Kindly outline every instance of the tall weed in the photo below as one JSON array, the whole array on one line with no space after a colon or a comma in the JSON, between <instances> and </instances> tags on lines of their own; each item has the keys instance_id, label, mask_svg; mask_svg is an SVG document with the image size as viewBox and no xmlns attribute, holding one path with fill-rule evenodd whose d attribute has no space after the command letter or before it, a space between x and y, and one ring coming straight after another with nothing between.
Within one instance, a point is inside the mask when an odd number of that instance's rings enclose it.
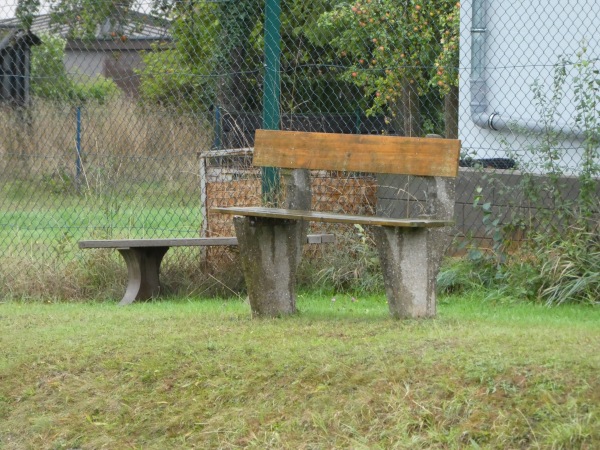
<instances>
[{"instance_id":1,"label":"tall weed","mask_svg":"<svg viewBox=\"0 0 600 450\"><path fill-rule=\"evenodd\" d=\"M318 257L307 255L300 268L299 280L300 284L324 290L332 290L333 294L340 293L350 293L360 295L382 292L384 288L382 275L375 243L372 236L360 225L354 225L354 227L342 230L336 230L336 236L337 242L319 253Z\"/></svg>"},{"instance_id":2,"label":"tall weed","mask_svg":"<svg viewBox=\"0 0 600 450\"><path fill-rule=\"evenodd\" d=\"M562 238L549 243L542 243L547 245L547 251L541 254L542 261L538 277L540 285L538 291L539 296L549 305L555 305L569 302L588 303L594 305L600 305L600 236L597 232L593 233L580 228L571 227Z\"/></svg>"}]
</instances>

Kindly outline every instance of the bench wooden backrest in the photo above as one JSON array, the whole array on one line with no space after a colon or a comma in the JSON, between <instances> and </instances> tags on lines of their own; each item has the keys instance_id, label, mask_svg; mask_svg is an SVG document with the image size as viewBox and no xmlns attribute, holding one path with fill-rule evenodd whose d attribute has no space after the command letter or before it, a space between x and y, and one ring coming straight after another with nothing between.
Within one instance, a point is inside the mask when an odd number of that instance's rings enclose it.
<instances>
[{"instance_id":1,"label":"bench wooden backrest","mask_svg":"<svg viewBox=\"0 0 600 450\"><path fill-rule=\"evenodd\" d=\"M414 138L395 136L319 133L269 130L256 130L253 162L254 166L278 167L283 168L367 172L427 176L440 176L453 177L457 176L460 147L460 140L432 138Z\"/></svg>"}]
</instances>

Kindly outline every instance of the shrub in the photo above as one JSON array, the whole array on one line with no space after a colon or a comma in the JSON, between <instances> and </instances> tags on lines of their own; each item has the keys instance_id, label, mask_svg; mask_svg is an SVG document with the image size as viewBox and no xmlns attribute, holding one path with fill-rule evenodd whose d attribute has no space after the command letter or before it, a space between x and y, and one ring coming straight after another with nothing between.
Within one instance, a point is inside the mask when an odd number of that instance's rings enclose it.
<instances>
[{"instance_id":1,"label":"shrub","mask_svg":"<svg viewBox=\"0 0 600 450\"><path fill-rule=\"evenodd\" d=\"M467 258L451 258L446 261L437 277L437 289L439 293L448 294L459 294L491 286L493 282L495 274L494 268L490 265L483 264L482 262Z\"/></svg>"},{"instance_id":2,"label":"shrub","mask_svg":"<svg viewBox=\"0 0 600 450\"><path fill-rule=\"evenodd\" d=\"M86 103L90 101L94 101L100 104L104 104L112 97L120 91L116 84L112 80L99 76L97 78L91 79L84 82L74 82L72 85L70 100L79 104Z\"/></svg>"}]
</instances>

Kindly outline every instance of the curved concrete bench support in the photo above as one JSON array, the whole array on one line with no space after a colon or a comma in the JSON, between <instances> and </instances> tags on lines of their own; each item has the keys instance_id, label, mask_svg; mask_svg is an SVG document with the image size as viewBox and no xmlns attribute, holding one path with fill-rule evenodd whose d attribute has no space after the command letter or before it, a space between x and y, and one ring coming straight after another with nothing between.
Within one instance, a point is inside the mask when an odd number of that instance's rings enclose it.
<instances>
[{"instance_id":1,"label":"curved concrete bench support","mask_svg":"<svg viewBox=\"0 0 600 450\"><path fill-rule=\"evenodd\" d=\"M135 301L152 299L159 296L161 291L159 276L161 262L169 247L148 247L146 248L119 248L117 249L126 262L128 271L128 285L124 296L119 304L121 306L130 304Z\"/></svg>"}]
</instances>

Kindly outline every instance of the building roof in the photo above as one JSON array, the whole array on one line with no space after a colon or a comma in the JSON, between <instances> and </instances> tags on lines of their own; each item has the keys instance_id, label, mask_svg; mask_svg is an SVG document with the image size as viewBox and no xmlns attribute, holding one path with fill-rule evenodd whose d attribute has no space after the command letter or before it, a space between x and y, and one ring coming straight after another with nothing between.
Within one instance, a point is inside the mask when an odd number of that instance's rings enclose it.
<instances>
[{"instance_id":1,"label":"building roof","mask_svg":"<svg viewBox=\"0 0 600 450\"><path fill-rule=\"evenodd\" d=\"M41 42L40 38L31 31L25 31L15 28L0 27L0 51L4 50L5 48L22 46L26 47L30 47L34 45L39 45Z\"/></svg>"},{"instance_id":2,"label":"building roof","mask_svg":"<svg viewBox=\"0 0 600 450\"><path fill-rule=\"evenodd\" d=\"M108 19L102 24L98 24L95 36L96 40L115 40L115 37L119 38L124 35L127 41L144 40L169 40L170 36L169 32L170 24L169 20L162 19L143 13L135 11L130 11L127 15L126 20L117 22L113 20ZM31 32L38 35L48 33L57 34L65 38L71 38L70 33L71 29L68 25L60 22L55 15L50 13L35 16L32 23ZM4 30L10 30L22 27L18 18L10 18L8 19L0 20L0 39Z\"/></svg>"}]
</instances>

